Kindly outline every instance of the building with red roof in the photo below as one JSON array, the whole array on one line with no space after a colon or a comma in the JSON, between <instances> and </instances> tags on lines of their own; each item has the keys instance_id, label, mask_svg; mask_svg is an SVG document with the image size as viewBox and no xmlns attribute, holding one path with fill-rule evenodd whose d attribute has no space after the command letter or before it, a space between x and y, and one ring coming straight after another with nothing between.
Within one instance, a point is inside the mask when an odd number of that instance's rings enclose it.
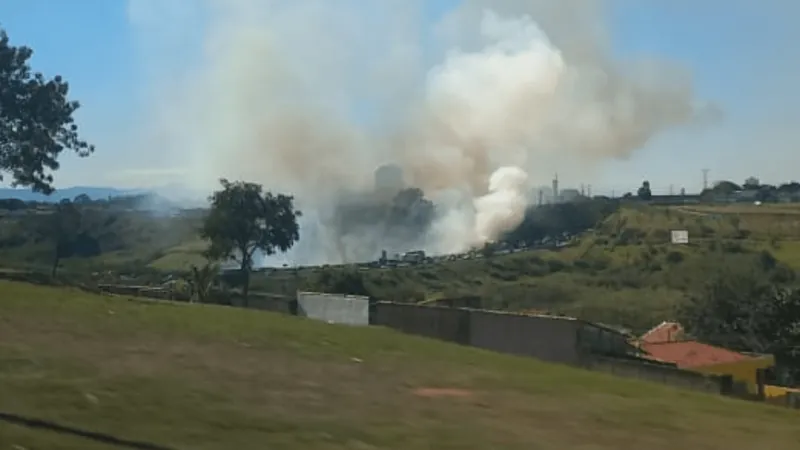
<instances>
[{"instance_id":1,"label":"building with red roof","mask_svg":"<svg viewBox=\"0 0 800 450\"><path fill-rule=\"evenodd\" d=\"M674 342L682 339L684 334L684 329L679 323L673 322L666 322L666 320L640 337L640 342L655 343Z\"/></svg>"},{"instance_id":2,"label":"building with red roof","mask_svg":"<svg viewBox=\"0 0 800 450\"><path fill-rule=\"evenodd\" d=\"M661 362L675 364L678 368L711 374L726 375L731 375L735 381L745 383L749 391L753 393L758 392L759 377L758 372L774 366L775 362L774 355L763 355L747 354L708 344L686 338L684 330L680 324L673 322L664 322L646 333L638 339L638 347L646 353L648 358Z\"/></svg>"},{"instance_id":3,"label":"building with red roof","mask_svg":"<svg viewBox=\"0 0 800 450\"><path fill-rule=\"evenodd\" d=\"M696 341L674 341L672 342L640 342L640 348L646 352L650 357L663 362L675 363L678 368L688 369L715 365L733 363L758 358L723 348L714 346Z\"/></svg>"}]
</instances>

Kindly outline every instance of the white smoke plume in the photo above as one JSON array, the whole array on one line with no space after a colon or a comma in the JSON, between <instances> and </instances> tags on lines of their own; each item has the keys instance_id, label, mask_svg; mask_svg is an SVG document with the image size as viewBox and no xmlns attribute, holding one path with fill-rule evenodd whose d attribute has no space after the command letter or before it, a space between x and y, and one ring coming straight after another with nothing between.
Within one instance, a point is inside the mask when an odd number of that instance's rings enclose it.
<instances>
[{"instance_id":1,"label":"white smoke plume","mask_svg":"<svg viewBox=\"0 0 800 450\"><path fill-rule=\"evenodd\" d=\"M423 242L408 242L408 246L423 245L431 252L456 252L497 237L523 220L528 178L541 183L560 165L570 165L586 172L608 158L626 158L660 132L699 119L690 77L679 68L659 61L615 63L606 47L602 0L466 0L430 31L422 0L389 0L369 2L350 0L130 0L132 21L143 48L144 61L153 83L147 115L151 120L142 145L158 146L177 163L189 168L192 185L211 190L220 176L263 183L267 189L295 193L302 209L317 211L301 226L302 239L313 235L318 242L303 244L288 257L293 263L342 262L341 242L326 232L325 208L344 195L372 190L373 170L389 160L403 167L409 182L437 200L442 216ZM197 57L182 65L173 62L176 55L159 53L164 49L180 48Z\"/></svg>"},{"instance_id":2,"label":"white smoke plume","mask_svg":"<svg viewBox=\"0 0 800 450\"><path fill-rule=\"evenodd\" d=\"M477 236L477 244L495 241L504 233L512 231L523 221L527 202L528 175L518 167L502 167L491 175L489 182L489 193L475 200L476 218L475 228Z\"/></svg>"}]
</instances>

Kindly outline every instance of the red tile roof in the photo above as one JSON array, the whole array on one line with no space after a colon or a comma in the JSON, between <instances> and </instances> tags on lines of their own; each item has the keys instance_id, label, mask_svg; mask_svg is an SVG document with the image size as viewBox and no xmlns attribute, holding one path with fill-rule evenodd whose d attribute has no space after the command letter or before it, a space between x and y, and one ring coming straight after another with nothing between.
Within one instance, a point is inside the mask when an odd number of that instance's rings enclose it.
<instances>
[{"instance_id":1,"label":"red tile roof","mask_svg":"<svg viewBox=\"0 0 800 450\"><path fill-rule=\"evenodd\" d=\"M695 341L680 341L678 342L667 342L655 343L641 342L641 348L654 358L666 362L675 363L680 368L686 368L706 366L725 363L729 363L752 359L751 356L746 355L726 349L709 345Z\"/></svg>"},{"instance_id":2,"label":"red tile roof","mask_svg":"<svg viewBox=\"0 0 800 450\"><path fill-rule=\"evenodd\" d=\"M680 324L673 322L662 322L661 324L655 327L643 335L639 340L643 343L654 343L673 342L679 340L683 333L683 328Z\"/></svg>"}]
</instances>

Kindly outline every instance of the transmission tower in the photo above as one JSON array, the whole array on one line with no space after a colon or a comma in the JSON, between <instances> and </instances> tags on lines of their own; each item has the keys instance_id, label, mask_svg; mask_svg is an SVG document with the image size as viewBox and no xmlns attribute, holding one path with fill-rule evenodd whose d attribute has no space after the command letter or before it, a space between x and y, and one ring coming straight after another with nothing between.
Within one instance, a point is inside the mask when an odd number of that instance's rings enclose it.
<instances>
[{"instance_id":1,"label":"transmission tower","mask_svg":"<svg viewBox=\"0 0 800 450\"><path fill-rule=\"evenodd\" d=\"M709 169L704 169L702 170L703 176L703 190L709 189L708 188L708 177Z\"/></svg>"}]
</instances>

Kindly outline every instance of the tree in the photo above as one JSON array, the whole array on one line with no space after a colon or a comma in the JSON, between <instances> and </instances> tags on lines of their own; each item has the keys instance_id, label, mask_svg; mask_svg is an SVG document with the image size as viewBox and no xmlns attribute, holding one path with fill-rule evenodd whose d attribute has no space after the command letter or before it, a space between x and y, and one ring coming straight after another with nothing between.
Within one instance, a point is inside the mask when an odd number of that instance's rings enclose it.
<instances>
[{"instance_id":1,"label":"tree","mask_svg":"<svg viewBox=\"0 0 800 450\"><path fill-rule=\"evenodd\" d=\"M4 173L10 174L13 186L31 187L35 191L49 194L53 192L53 177L49 172L59 169L58 158L63 149L72 150L82 157L89 156L95 148L79 138L77 126L74 122L73 114L80 106L78 102L67 100L68 84L59 76L47 80L41 73L33 73L28 63L34 51L24 46L17 47L10 45L6 32L0 28L0 182Z\"/></svg>"},{"instance_id":2,"label":"tree","mask_svg":"<svg viewBox=\"0 0 800 450\"><path fill-rule=\"evenodd\" d=\"M707 342L742 351L774 354L779 364L794 367L800 362L800 290L779 285L754 268L743 268L721 273L714 277L699 295L690 299L679 311L680 321L692 335ZM766 270L777 265L773 257L765 252L760 261L761 269Z\"/></svg>"},{"instance_id":3,"label":"tree","mask_svg":"<svg viewBox=\"0 0 800 450\"><path fill-rule=\"evenodd\" d=\"M646 181L643 181L642 185L637 191L637 195L640 199L645 200L649 200L652 198L652 194L649 181L644 180Z\"/></svg>"},{"instance_id":4,"label":"tree","mask_svg":"<svg viewBox=\"0 0 800 450\"><path fill-rule=\"evenodd\" d=\"M545 237L553 237L563 235L564 233L575 234L582 232L597 225L617 210L619 205L618 201L601 197L586 199L578 202L562 203L538 206L531 206L526 209L525 216L521 224L514 230L503 236L502 240L517 245L529 246L535 244Z\"/></svg>"},{"instance_id":5,"label":"tree","mask_svg":"<svg viewBox=\"0 0 800 450\"><path fill-rule=\"evenodd\" d=\"M424 231L433 221L435 210L433 203L429 200L425 199L423 190L416 188L409 188L399 191L392 201L389 211L387 221L388 228L404 226Z\"/></svg>"},{"instance_id":6,"label":"tree","mask_svg":"<svg viewBox=\"0 0 800 450\"><path fill-rule=\"evenodd\" d=\"M54 240L54 249L51 274L55 278L60 261L65 258L69 258L74 252L75 246L81 231L81 225L82 219L80 211L68 200L62 200L57 206L55 211L52 216L52 220L47 225L50 233Z\"/></svg>"},{"instance_id":7,"label":"tree","mask_svg":"<svg viewBox=\"0 0 800 450\"><path fill-rule=\"evenodd\" d=\"M310 285L318 290L335 294L372 296L365 282L364 277L358 270L335 270L323 269L315 278Z\"/></svg>"},{"instance_id":8,"label":"tree","mask_svg":"<svg viewBox=\"0 0 800 450\"><path fill-rule=\"evenodd\" d=\"M777 200L778 191L776 187L772 185L764 184L758 185L756 198L758 201L765 202L773 201Z\"/></svg>"},{"instance_id":9,"label":"tree","mask_svg":"<svg viewBox=\"0 0 800 450\"><path fill-rule=\"evenodd\" d=\"M197 301L200 303L206 303L214 281L219 271L219 265L209 262L199 268L196 266L192 265L191 272L188 282L191 291L190 302Z\"/></svg>"},{"instance_id":10,"label":"tree","mask_svg":"<svg viewBox=\"0 0 800 450\"><path fill-rule=\"evenodd\" d=\"M14 198L8 198L4 199L0 199L0 209L10 211L14 211L26 209L27 206L25 202L22 200Z\"/></svg>"},{"instance_id":11,"label":"tree","mask_svg":"<svg viewBox=\"0 0 800 450\"><path fill-rule=\"evenodd\" d=\"M730 181L724 180L715 183L712 189L713 194L726 195L730 195L738 191L742 190L742 187Z\"/></svg>"},{"instance_id":12,"label":"tree","mask_svg":"<svg viewBox=\"0 0 800 450\"><path fill-rule=\"evenodd\" d=\"M756 177L753 176L746 178L742 186L743 190L758 190L761 185L760 180Z\"/></svg>"},{"instance_id":13,"label":"tree","mask_svg":"<svg viewBox=\"0 0 800 450\"><path fill-rule=\"evenodd\" d=\"M392 196L367 194L344 197L340 203L333 205L332 214L327 225L333 233L338 244L339 256L345 260L373 258L383 249L391 249L397 251L409 250L408 246L420 244L433 223L436 212L433 202L425 198L424 193L421 189L410 187L399 190ZM348 236L358 236L358 246L346 245Z\"/></svg>"},{"instance_id":14,"label":"tree","mask_svg":"<svg viewBox=\"0 0 800 450\"><path fill-rule=\"evenodd\" d=\"M73 203L81 205L91 204L92 200L87 194L83 193L78 195L73 199Z\"/></svg>"},{"instance_id":15,"label":"tree","mask_svg":"<svg viewBox=\"0 0 800 450\"><path fill-rule=\"evenodd\" d=\"M783 193L787 193L794 194L800 192L800 183L794 181L782 184L777 188L778 192Z\"/></svg>"},{"instance_id":16,"label":"tree","mask_svg":"<svg viewBox=\"0 0 800 450\"><path fill-rule=\"evenodd\" d=\"M250 281L250 273L253 267L253 257L257 251L270 255L290 249L299 238L299 228L297 219L302 213L294 209L294 197L281 194L263 193L262 185L246 182L232 182L221 178L222 189L216 192L210 197L211 209L202 227L201 235L211 242L207 253L211 260L224 259L238 261L243 282L243 295L246 303Z\"/></svg>"}]
</instances>

